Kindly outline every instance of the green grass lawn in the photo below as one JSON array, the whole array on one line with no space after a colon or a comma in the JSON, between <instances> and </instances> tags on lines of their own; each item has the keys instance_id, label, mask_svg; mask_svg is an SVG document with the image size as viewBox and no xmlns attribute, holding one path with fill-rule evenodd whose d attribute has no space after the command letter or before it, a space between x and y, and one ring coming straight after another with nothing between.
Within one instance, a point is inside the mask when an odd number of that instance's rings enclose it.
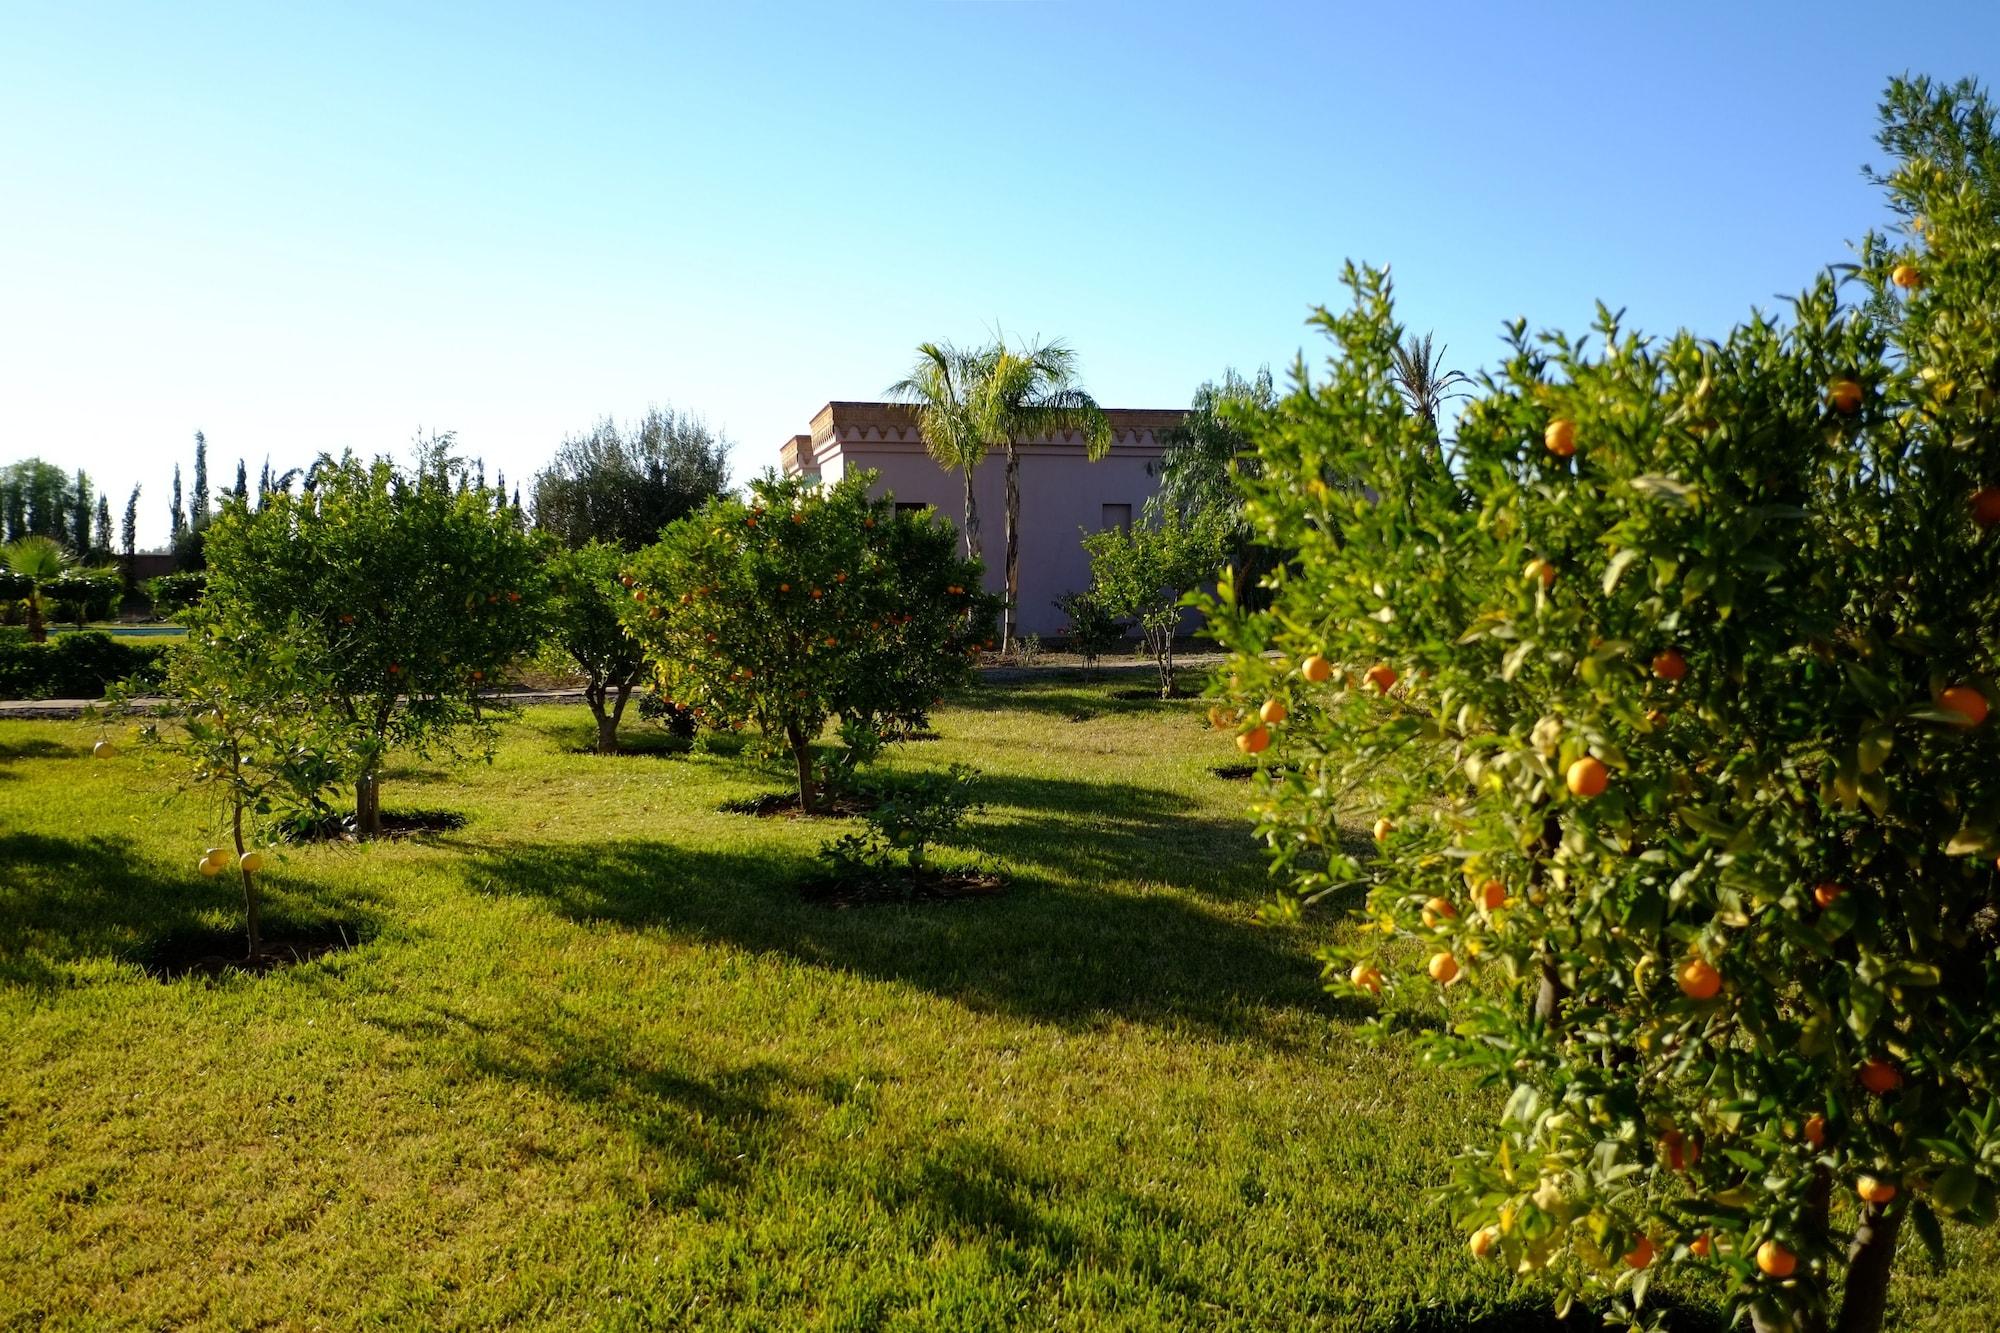
<instances>
[{"instance_id":1,"label":"green grass lawn","mask_svg":"<svg viewBox=\"0 0 2000 1333\"><path fill-rule=\"evenodd\" d=\"M964 841L1013 872L999 900L835 911L796 896L817 844L843 824L721 814L719 803L781 786L775 770L715 754L591 757L583 709L537 708L506 724L493 765L398 767L385 787L385 808L462 812L461 830L388 844L291 849L268 879L275 925L344 921L365 935L361 947L259 978L160 983L134 963L159 938L236 924L231 887L194 873L214 828L201 803L162 803L170 782L141 755L91 761L92 724L0 722L0 1327L427 1326L821 1328L1547 1328L1547 1299L1478 1264L1424 1195L1494 1103L1457 1076L1418 1065L1403 1042L1358 1039L1359 1007L1321 992L1312 951L1333 926L1267 927L1254 916L1269 887L1242 811L1248 789L1208 774L1236 754L1186 705L1115 701L1123 681L990 688L938 717L941 741L896 747L890 767L979 764L988 805ZM1906 1254L1893 1327L1988 1328L1999 1287L1990 1244L1954 1231L1952 1274ZM1698 1300L1679 1325L1715 1326Z\"/></svg>"}]
</instances>

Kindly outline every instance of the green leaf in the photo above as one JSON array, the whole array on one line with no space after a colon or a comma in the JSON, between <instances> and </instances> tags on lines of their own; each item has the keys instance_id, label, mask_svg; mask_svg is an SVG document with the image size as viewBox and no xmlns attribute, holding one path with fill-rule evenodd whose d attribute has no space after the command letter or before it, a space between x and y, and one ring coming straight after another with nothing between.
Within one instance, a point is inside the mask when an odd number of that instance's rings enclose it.
<instances>
[{"instance_id":1,"label":"green leaf","mask_svg":"<svg viewBox=\"0 0 2000 1333\"><path fill-rule=\"evenodd\" d=\"M1945 1264L1944 1240L1939 1220L1926 1200L1918 1197L1911 1204L1910 1219L1934 1266L1941 1271Z\"/></svg>"}]
</instances>

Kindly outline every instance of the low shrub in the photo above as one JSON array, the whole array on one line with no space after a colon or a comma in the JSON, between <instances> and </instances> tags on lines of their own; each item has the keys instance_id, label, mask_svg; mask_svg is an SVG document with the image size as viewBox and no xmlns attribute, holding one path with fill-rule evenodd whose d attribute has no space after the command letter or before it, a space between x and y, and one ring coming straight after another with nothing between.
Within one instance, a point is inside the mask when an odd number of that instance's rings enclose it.
<instances>
[{"instance_id":1,"label":"low shrub","mask_svg":"<svg viewBox=\"0 0 2000 1333\"><path fill-rule=\"evenodd\" d=\"M129 679L140 690L157 686L162 678L163 646L125 643L99 632L67 633L43 645L26 642L23 637L0 636L0 699L101 698L112 684Z\"/></svg>"},{"instance_id":2,"label":"low shrub","mask_svg":"<svg viewBox=\"0 0 2000 1333\"><path fill-rule=\"evenodd\" d=\"M846 834L823 845L818 854L834 880L850 884L897 884L906 894L918 888L930 871L931 846L952 837L966 817L979 809L973 793L980 771L968 765L955 764L945 771L903 775L892 782L875 783L876 803L861 815L869 826L865 832Z\"/></svg>"}]
</instances>

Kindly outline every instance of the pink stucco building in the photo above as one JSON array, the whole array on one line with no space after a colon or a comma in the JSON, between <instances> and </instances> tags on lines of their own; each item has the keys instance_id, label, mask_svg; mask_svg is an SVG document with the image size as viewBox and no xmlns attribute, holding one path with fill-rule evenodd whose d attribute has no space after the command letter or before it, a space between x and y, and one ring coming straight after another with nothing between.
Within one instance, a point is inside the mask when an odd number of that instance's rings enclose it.
<instances>
[{"instance_id":1,"label":"pink stucco building","mask_svg":"<svg viewBox=\"0 0 2000 1333\"><path fill-rule=\"evenodd\" d=\"M1089 566L1079 540L1082 534L1132 522L1158 487L1155 465L1167 431L1186 415L1182 410L1109 409L1113 441L1107 455L1092 463L1080 435L1051 436L1020 442L1021 519L1018 623L1023 632L1053 634L1065 627L1055 599L1088 586ZM874 402L828 402L812 419L810 433L797 435L780 447L782 471L834 481L853 469L879 472L876 493L892 495L899 505L933 506L959 527L963 521L964 485L961 474L947 471L929 457L917 428L917 410L909 405ZM1004 455L997 450L974 473L974 491L980 519L988 590L1003 592L1005 543Z\"/></svg>"}]
</instances>

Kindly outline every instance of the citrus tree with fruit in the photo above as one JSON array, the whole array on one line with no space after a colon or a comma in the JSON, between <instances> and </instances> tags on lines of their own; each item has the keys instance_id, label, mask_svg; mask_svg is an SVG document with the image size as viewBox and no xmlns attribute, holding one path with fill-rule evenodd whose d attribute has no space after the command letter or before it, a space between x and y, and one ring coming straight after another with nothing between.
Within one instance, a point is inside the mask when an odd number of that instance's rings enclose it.
<instances>
[{"instance_id":1,"label":"citrus tree with fruit","mask_svg":"<svg viewBox=\"0 0 2000 1333\"><path fill-rule=\"evenodd\" d=\"M356 790L355 832L365 838L380 833L380 768L392 747L450 747L468 729L481 741L489 739L479 712L479 692L500 669L533 648L541 632L545 597L544 568L515 511L496 508L492 494L459 485L466 468L435 446L407 471L382 460L321 458L301 493L274 492L259 509L234 500L206 530L207 603L228 623L271 643L294 633L295 623L310 631L294 643L326 708L314 714L329 720Z\"/></svg>"},{"instance_id":2,"label":"citrus tree with fruit","mask_svg":"<svg viewBox=\"0 0 2000 1333\"><path fill-rule=\"evenodd\" d=\"M141 739L173 757L185 791L210 798L227 843L205 847L196 867L205 877L231 876L241 883L249 960L262 954L260 875L269 855L259 845L289 826L314 821L327 811L322 797L342 777L341 756L327 741L335 729L322 710L328 691L311 677L310 627L295 620L283 635L267 636L259 626L229 619L210 604L185 612L186 635L166 652L162 702L148 701ZM113 709L132 712L132 686L113 692ZM94 747L101 757L112 751L107 739Z\"/></svg>"},{"instance_id":3,"label":"citrus tree with fruit","mask_svg":"<svg viewBox=\"0 0 2000 1333\"><path fill-rule=\"evenodd\" d=\"M867 494L874 475L863 471L823 488L795 478L766 477L752 484L748 498L723 498L669 527L661 541L630 560L623 622L654 665L661 692L713 724L751 722L785 748L795 764L801 809L813 812L818 803L812 747L830 720L839 720L850 745L869 753L885 731L921 727L936 703L967 680L982 647L989 644L999 601L981 590L981 565L954 554L955 531L932 511L908 512Z\"/></svg>"},{"instance_id":4,"label":"citrus tree with fruit","mask_svg":"<svg viewBox=\"0 0 2000 1333\"><path fill-rule=\"evenodd\" d=\"M1232 604L1226 580L1210 610L1234 657L1234 696L1219 715L1268 760L1258 818L1297 904L1354 886L1366 891L1356 935L1328 957L1333 983L1398 1005L1442 1003L1447 1024L1424 1044L1504 1089L1493 1131L1456 1161L1447 1193L1478 1257L1634 1313L1660 1270L1692 1265L1718 1277L1736 1311L1761 1328L1878 1329L1904 1224L1941 1259L1943 1222L1993 1223L2000 1188L2000 722L1989 720L2000 671L2000 168L1993 109L1975 89L1897 83L1885 109L1889 200L1910 227L1862 246L1862 263L1812 283L1782 322L1757 317L1720 339L1638 337L1606 311L1590 341L1511 328L1508 357L1464 409L1449 471L1392 383L1398 328L1383 274L1349 269L1352 308L1318 317L1335 350L1257 429L1262 473L1244 485L1259 540L1295 552L1261 613ZM1376 856L1343 852L1338 823L1357 812L1375 827Z\"/></svg>"}]
</instances>

